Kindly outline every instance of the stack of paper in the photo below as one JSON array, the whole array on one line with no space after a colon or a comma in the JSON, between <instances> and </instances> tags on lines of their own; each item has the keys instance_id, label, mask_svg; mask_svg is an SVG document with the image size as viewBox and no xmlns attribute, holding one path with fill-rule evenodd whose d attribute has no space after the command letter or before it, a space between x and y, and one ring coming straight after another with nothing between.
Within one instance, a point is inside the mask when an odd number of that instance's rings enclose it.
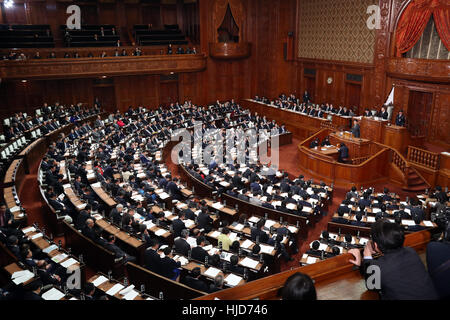
<instances>
[{"instance_id":1,"label":"stack of paper","mask_svg":"<svg viewBox=\"0 0 450 320\"><path fill-rule=\"evenodd\" d=\"M245 249L247 249L254 243L250 240L246 239L242 244L241 247Z\"/></svg>"},{"instance_id":2,"label":"stack of paper","mask_svg":"<svg viewBox=\"0 0 450 320\"><path fill-rule=\"evenodd\" d=\"M235 225L234 228L235 230L240 231L244 229L244 225L243 224L239 224L239 223Z\"/></svg>"},{"instance_id":3,"label":"stack of paper","mask_svg":"<svg viewBox=\"0 0 450 320\"><path fill-rule=\"evenodd\" d=\"M53 258L50 259L56 263L59 263L68 257L68 255L64 253L62 253L58 255L53 257Z\"/></svg>"},{"instance_id":4,"label":"stack of paper","mask_svg":"<svg viewBox=\"0 0 450 320\"><path fill-rule=\"evenodd\" d=\"M43 294L42 295L41 297L45 300L59 300L65 296L65 294L57 289L55 288L53 288Z\"/></svg>"},{"instance_id":5,"label":"stack of paper","mask_svg":"<svg viewBox=\"0 0 450 320\"><path fill-rule=\"evenodd\" d=\"M253 223L256 223L261 219L255 216L251 216L253 217L249 218L249 221Z\"/></svg>"},{"instance_id":6,"label":"stack of paper","mask_svg":"<svg viewBox=\"0 0 450 320\"><path fill-rule=\"evenodd\" d=\"M271 254L274 249L274 247L267 245L260 244L260 248L261 248L260 252L263 253L267 254Z\"/></svg>"},{"instance_id":7,"label":"stack of paper","mask_svg":"<svg viewBox=\"0 0 450 320\"><path fill-rule=\"evenodd\" d=\"M423 222L426 227L433 227L433 225L434 227L433 222L424 220Z\"/></svg>"},{"instance_id":8,"label":"stack of paper","mask_svg":"<svg viewBox=\"0 0 450 320\"><path fill-rule=\"evenodd\" d=\"M132 290L122 297L125 299L123 300L134 300L139 294L140 293L135 290Z\"/></svg>"},{"instance_id":9,"label":"stack of paper","mask_svg":"<svg viewBox=\"0 0 450 320\"><path fill-rule=\"evenodd\" d=\"M165 229L158 229L155 233L156 236L161 236L167 232Z\"/></svg>"},{"instance_id":10,"label":"stack of paper","mask_svg":"<svg viewBox=\"0 0 450 320\"><path fill-rule=\"evenodd\" d=\"M97 287L104 283L104 282L108 281L108 279L102 275L101 275L95 279L92 283L93 283L95 287Z\"/></svg>"},{"instance_id":11,"label":"stack of paper","mask_svg":"<svg viewBox=\"0 0 450 320\"><path fill-rule=\"evenodd\" d=\"M159 194L159 197L163 200L164 200L170 197L169 194L165 193L167 192L163 192Z\"/></svg>"},{"instance_id":12,"label":"stack of paper","mask_svg":"<svg viewBox=\"0 0 450 320\"><path fill-rule=\"evenodd\" d=\"M17 285L25 282L33 278L34 276L34 274L28 270L25 270L21 271L13 272L12 277L13 282Z\"/></svg>"},{"instance_id":13,"label":"stack of paper","mask_svg":"<svg viewBox=\"0 0 450 320\"><path fill-rule=\"evenodd\" d=\"M271 229L269 228L276 224L276 221L271 220L267 220L265 223L265 227Z\"/></svg>"},{"instance_id":14,"label":"stack of paper","mask_svg":"<svg viewBox=\"0 0 450 320\"><path fill-rule=\"evenodd\" d=\"M43 252L47 254L53 251L54 250L58 249L58 246L54 244L53 244L48 247L42 250Z\"/></svg>"},{"instance_id":15,"label":"stack of paper","mask_svg":"<svg viewBox=\"0 0 450 320\"><path fill-rule=\"evenodd\" d=\"M209 235L213 238L218 238L219 237L221 233L219 231L215 231L213 232Z\"/></svg>"},{"instance_id":16,"label":"stack of paper","mask_svg":"<svg viewBox=\"0 0 450 320\"><path fill-rule=\"evenodd\" d=\"M30 227L29 227L22 229L22 232L25 234L36 231L36 229L32 226Z\"/></svg>"},{"instance_id":17,"label":"stack of paper","mask_svg":"<svg viewBox=\"0 0 450 320\"><path fill-rule=\"evenodd\" d=\"M72 258L70 258L65 261L61 263L61 266L65 268L67 268L74 264L78 262L78 261Z\"/></svg>"},{"instance_id":18,"label":"stack of paper","mask_svg":"<svg viewBox=\"0 0 450 320\"><path fill-rule=\"evenodd\" d=\"M227 285L231 286L235 286L239 284L242 280L242 277L236 276L238 275L230 274L224 279L227 284Z\"/></svg>"},{"instance_id":19,"label":"stack of paper","mask_svg":"<svg viewBox=\"0 0 450 320\"><path fill-rule=\"evenodd\" d=\"M292 233L296 233L297 232L297 228L293 226L289 226L287 227L290 232Z\"/></svg>"},{"instance_id":20,"label":"stack of paper","mask_svg":"<svg viewBox=\"0 0 450 320\"><path fill-rule=\"evenodd\" d=\"M224 206L224 205L219 202L215 202L217 203L212 204L212 207L218 210L222 209Z\"/></svg>"},{"instance_id":21,"label":"stack of paper","mask_svg":"<svg viewBox=\"0 0 450 320\"><path fill-rule=\"evenodd\" d=\"M35 239L42 237L43 237L43 234L41 233L40 233L33 235L31 238L32 240Z\"/></svg>"},{"instance_id":22,"label":"stack of paper","mask_svg":"<svg viewBox=\"0 0 450 320\"><path fill-rule=\"evenodd\" d=\"M111 295L109 296L114 296L116 294L122 289L125 287L121 284L119 283L115 285L106 292L106 294Z\"/></svg>"},{"instance_id":23,"label":"stack of paper","mask_svg":"<svg viewBox=\"0 0 450 320\"><path fill-rule=\"evenodd\" d=\"M313 264L317 262L318 258L308 256L307 260L306 261L307 264Z\"/></svg>"},{"instance_id":24,"label":"stack of paper","mask_svg":"<svg viewBox=\"0 0 450 320\"><path fill-rule=\"evenodd\" d=\"M257 266L259 262L254 260L247 257L246 257L239 263L243 266L253 269Z\"/></svg>"},{"instance_id":25,"label":"stack of paper","mask_svg":"<svg viewBox=\"0 0 450 320\"><path fill-rule=\"evenodd\" d=\"M220 271L219 269L212 267L208 268L204 273L204 275L212 278L215 278Z\"/></svg>"}]
</instances>

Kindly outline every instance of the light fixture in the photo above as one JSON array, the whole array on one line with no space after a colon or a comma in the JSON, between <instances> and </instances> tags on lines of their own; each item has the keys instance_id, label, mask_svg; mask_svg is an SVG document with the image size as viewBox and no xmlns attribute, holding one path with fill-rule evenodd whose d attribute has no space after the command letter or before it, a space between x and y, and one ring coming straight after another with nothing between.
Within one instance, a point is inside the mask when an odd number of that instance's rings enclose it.
<instances>
[{"instance_id":1,"label":"light fixture","mask_svg":"<svg viewBox=\"0 0 450 320\"><path fill-rule=\"evenodd\" d=\"M174 73L175 72L170 72L170 75L173 75Z\"/></svg>"},{"instance_id":2,"label":"light fixture","mask_svg":"<svg viewBox=\"0 0 450 320\"><path fill-rule=\"evenodd\" d=\"M13 0L5 0L4 3L5 8L11 8L13 5L14 4Z\"/></svg>"},{"instance_id":3,"label":"light fixture","mask_svg":"<svg viewBox=\"0 0 450 320\"><path fill-rule=\"evenodd\" d=\"M105 76L102 76L103 79L108 77L104 75Z\"/></svg>"},{"instance_id":4,"label":"light fixture","mask_svg":"<svg viewBox=\"0 0 450 320\"><path fill-rule=\"evenodd\" d=\"M26 83L28 81L24 79L25 80L21 80L22 83Z\"/></svg>"}]
</instances>

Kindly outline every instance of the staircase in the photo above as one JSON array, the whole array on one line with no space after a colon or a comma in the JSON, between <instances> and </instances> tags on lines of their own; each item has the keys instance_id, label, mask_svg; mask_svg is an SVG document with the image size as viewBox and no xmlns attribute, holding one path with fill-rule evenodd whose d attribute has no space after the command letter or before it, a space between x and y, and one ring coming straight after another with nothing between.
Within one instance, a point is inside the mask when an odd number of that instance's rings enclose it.
<instances>
[{"instance_id":1,"label":"staircase","mask_svg":"<svg viewBox=\"0 0 450 320\"><path fill-rule=\"evenodd\" d=\"M423 192L430 187L426 181L422 178L414 168L410 167L409 166L405 176L406 180L406 184L407 185L402 188L404 191L410 192L419 193Z\"/></svg>"}]
</instances>

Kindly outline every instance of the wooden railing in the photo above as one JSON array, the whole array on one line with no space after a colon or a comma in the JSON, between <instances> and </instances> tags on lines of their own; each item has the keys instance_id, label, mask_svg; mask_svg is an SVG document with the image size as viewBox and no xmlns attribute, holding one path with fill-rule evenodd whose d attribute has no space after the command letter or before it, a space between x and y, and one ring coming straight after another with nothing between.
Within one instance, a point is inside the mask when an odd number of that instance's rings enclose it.
<instances>
[{"instance_id":1,"label":"wooden railing","mask_svg":"<svg viewBox=\"0 0 450 320\"><path fill-rule=\"evenodd\" d=\"M434 170L438 170L439 168L439 154L415 147L411 146L408 147L407 160L409 161Z\"/></svg>"},{"instance_id":2,"label":"wooden railing","mask_svg":"<svg viewBox=\"0 0 450 320\"><path fill-rule=\"evenodd\" d=\"M244 285L224 290L197 298L197 300L212 300L216 298L223 300L248 300L257 298L263 300L267 300L280 299L280 291L288 277L298 272L308 274L315 282L315 286L319 294L323 285L333 282L339 282L339 289L342 290L342 286L346 286L350 291L361 291L363 279L359 273L359 271L354 269L354 265L348 261L354 257L350 254L342 254L333 258L327 259L311 265L300 267L250 282ZM416 232L405 236L404 246L411 247L417 251L422 252L431 238L431 233L427 230ZM357 299L360 299L359 292L356 293Z\"/></svg>"},{"instance_id":3,"label":"wooden railing","mask_svg":"<svg viewBox=\"0 0 450 320\"><path fill-rule=\"evenodd\" d=\"M402 171L406 178L408 171L409 166L407 160L398 152L394 149L391 149L393 153L392 159L392 163L399 169Z\"/></svg>"},{"instance_id":4,"label":"wooden railing","mask_svg":"<svg viewBox=\"0 0 450 320\"><path fill-rule=\"evenodd\" d=\"M366 156L364 157L356 158L351 160L353 166L354 165L358 165L364 162L370 158L370 156Z\"/></svg>"}]
</instances>

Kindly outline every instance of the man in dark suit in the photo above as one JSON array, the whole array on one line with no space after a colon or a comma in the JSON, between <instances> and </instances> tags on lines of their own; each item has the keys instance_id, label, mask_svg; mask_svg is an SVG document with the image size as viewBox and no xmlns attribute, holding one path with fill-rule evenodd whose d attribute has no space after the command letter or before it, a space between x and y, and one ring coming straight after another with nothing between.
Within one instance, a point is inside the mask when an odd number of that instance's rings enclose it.
<instances>
[{"instance_id":1,"label":"man in dark suit","mask_svg":"<svg viewBox=\"0 0 450 320\"><path fill-rule=\"evenodd\" d=\"M405 126L406 120L406 119L403 113L403 109L402 111L401 109L396 117L395 121L395 125L400 126Z\"/></svg>"},{"instance_id":2,"label":"man in dark suit","mask_svg":"<svg viewBox=\"0 0 450 320\"><path fill-rule=\"evenodd\" d=\"M172 226L174 234L174 238L176 238L180 236L183 229L186 229L186 227L183 221L184 217L185 217L184 212L185 211L180 211L178 214L178 218L174 220L173 219Z\"/></svg>"},{"instance_id":3,"label":"man in dark suit","mask_svg":"<svg viewBox=\"0 0 450 320\"><path fill-rule=\"evenodd\" d=\"M352 131L353 136L356 138L360 138L360 127L359 123L357 119L355 119L354 122L354 126L353 126L351 131Z\"/></svg>"},{"instance_id":4,"label":"man in dark suit","mask_svg":"<svg viewBox=\"0 0 450 320\"><path fill-rule=\"evenodd\" d=\"M117 259L118 258L124 258L124 262L136 262L136 257L129 255L120 248L115 244L115 239L116 239L114 235L109 235L108 239L108 243L105 246L106 249L114 253Z\"/></svg>"},{"instance_id":5,"label":"man in dark suit","mask_svg":"<svg viewBox=\"0 0 450 320\"><path fill-rule=\"evenodd\" d=\"M90 218L86 220L86 224L85 226L82 230L82 234L94 242L104 247L105 246L107 242L102 238L100 236L94 228L95 224L93 219Z\"/></svg>"},{"instance_id":6,"label":"man in dark suit","mask_svg":"<svg viewBox=\"0 0 450 320\"><path fill-rule=\"evenodd\" d=\"M159 247L159 244L157 240L153 239L150 240L150 245L146 250L144 254L144 267L151 271L156 273L159 274L161 273L161 258L157 251Z\"/></svg>"},{"instance_id":7,"label":"man in dark suit","mask_svg":"<svg viewBox=\"0 0 450 320\"><path fill-rule=\"evenodd\" d=\"M404 237L404 232L398 224L390 222L381 218L371 226L371 240L369 240L364 249L363 258L359 249L350 249L349 252L356 258L349 261L360 267L361 272L371 284L378 284L379 288L368 288L379 292L381 300L437 300L439 297L432 281L417 253L411 247L403 247ZM377 266L378 273L367 270L371 266ZM383 255L375 260L372 255L376 253ZM378 281L373 281L373 276L377 277Z\"/></svg>"},{"instance_id":8,"label":"man in dark suit","mask_svg":"<svg viewBox=\"0 0 450 320\"><path fill-rule=\"evenodd\" d=\"M197 245L196 247L192 249L191 255L192 259L194 259L198 261L203 262L205 261L205 257L208 257L209 259L209 256L206 250L203 248L205 244L205 240L206 241L204 236L200 236L196 239Z\"/></svg>"},{"instance_id":9,"label":"man in dark suit","mask_svg":"<svg viewBox=\"0 0 450 320\"><path fill-rule=\"evenodd\" d=\"M202 208L201 212L198 215L197 220L197 224L199 229L204 229L206 233L210 232L212 230L213 226L213 220L210 216L205 208Z\"/></svg>"},{"instance_id":10,"label":"man in dark suit","mask_svg":"<svg viewBox=\"0 0 450 320\"><path fill-rule=\"evenodd\" d=\"M120 224L122 220L122 216L123 206L122 204L118 204L116 207L111 210L109 217L112 222L117 225L121 225Z\"/></svg>"},{"instance_id":11,"label":"man in dark suit","mask_svg":"<svg viewBox=\"0 0 450 320\"><path fill-rule=\"evenodd\" d=\"M199 267L194 267L196 268L192 269L190 275L187 275L184 279L184 284L190 287L203 292L208 292L208 287L205 282L199 279L201 274L201 271Z\"/></svg>"},{"instance_id":12,"label":"man in dark suit","mask_svg":"<svg viewBox=\"0 0 450 320\"><path fill-rule=\"evenodd\" d=\"M178 268L182 267L180 262L176 262L171 256L171 248L167 246L163 249L164 256L161 260L161 272L160 274L165 277L174 280L178 277L179 273L179 272Z\"/></svg>"},{"instance_id":13,"label":"man in dark suit","mask_svg":"<svg viewBox=\"0 0 450 320\"><path fill-rule=\"evenodd\" d=\"M383 119L386 120L387 120L389 115L388 114L388 113L385 108L386 107L382 107L379 113L378 112L378 117Z\"/></svg>"},{"instance_id":14,"label":"man in dark suit","mask_svg":"<svg viewBox=\"0 0 450 320\"><path fill-rule=\"evenodd\" d=\"M181 231L181 233L180 237L176 238L174 241L174 246L175 252L184 256L188 256L188 252L192 249L191 248L189 244L186 239L187 239L189 235L189 230L187 229L185 229Z\"/></svg>"},{"instance_id":15,"label":"man in dark suit","mask_svg":"<svg viewBox=\"0 0 450 320\"><path fill-rule=\"evenodd\" d=\"M174 200L182 200L182 195L180 190L176 183L177 183L178 179L177 178L173 178L173 180L169 181L167 184L167 190Z\"/></svg>"},{"instance_id":16,"label":"man in dark suit","mask_svg":"<svg viewBox=\"0 0 450 320\"><path fill-rule=\"evenodd\" d=\"M338 163L339 162L344 162L348 159L349 155L349 151L347 146L343 143L341 143L339 149Z\"/></svg>"},{"instance_id":17,"label":"man in dark suit","mask_svg":"<svg viewBox=\"0 0 450 320\"><path fill-rule=\"evenodd\" d=\"M267 243L268 239L269 241L269 237L268 235L263 229L265 223L266 222L262 219L257 222L256 227L251 229L251 240L254 241L256 241L257 237L261 243Z\"/></svg>"},{"instance_id":18,"label":"man in dark suit","mask_svg":"<svg viewBox=\"0 0 450 320\"><path fill-rule=\"evenodd\" d=\"M334 217L332 218L332 222L342 224L349 224L349 223L348 219L342 217L344 216L344 211L342 210L343 211L338 211L338 217Z\"/></svg>"}]
</instances>

